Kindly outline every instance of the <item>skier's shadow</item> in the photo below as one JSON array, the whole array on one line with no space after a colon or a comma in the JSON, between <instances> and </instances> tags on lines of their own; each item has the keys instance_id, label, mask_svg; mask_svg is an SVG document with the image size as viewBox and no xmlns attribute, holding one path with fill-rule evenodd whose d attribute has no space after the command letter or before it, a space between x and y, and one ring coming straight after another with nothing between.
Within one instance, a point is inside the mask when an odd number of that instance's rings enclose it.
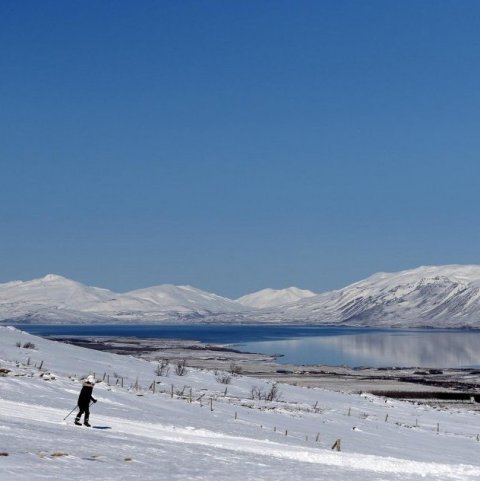
<instances>
[{"instance_id":1,"label":"skier's shadow","mask_svg":"<svg viewBox=\"0 0 480 481\"><path fill-rule=\"evenodd\" d=\"M95 429L107 430L112 429L110 426L91 426Z\"/></svg>"}]
</instances>

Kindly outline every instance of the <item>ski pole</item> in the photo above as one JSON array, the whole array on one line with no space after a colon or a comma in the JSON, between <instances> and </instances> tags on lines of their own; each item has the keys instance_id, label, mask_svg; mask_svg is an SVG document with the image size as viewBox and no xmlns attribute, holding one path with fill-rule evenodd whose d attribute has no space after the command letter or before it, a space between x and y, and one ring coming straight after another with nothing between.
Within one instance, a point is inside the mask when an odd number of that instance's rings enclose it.
<instances>
[{"instance_id":1,"label":"ski pole","mask_svg":"<svg viewBox=\"0 0 480 481\"><path fill-rule=\"evenodd\" d=\"M70 412L64 419L65 421L73 412L74 411L76 410L78 406L75 406Z\"/></svg>"},{"instance_id":2,"label":"ski pole","mask_svg":"<svg viewBox=\"0 0 480 481\"><path fill-rule=\"evenodd\" d=\"M74 407L70 412L63 420L66 420L73 412L74 411L78 408L78 405ZM89 407L93 405L91 404L95 404L92 402L90 402Z\"/></svg>"}]
</instances>

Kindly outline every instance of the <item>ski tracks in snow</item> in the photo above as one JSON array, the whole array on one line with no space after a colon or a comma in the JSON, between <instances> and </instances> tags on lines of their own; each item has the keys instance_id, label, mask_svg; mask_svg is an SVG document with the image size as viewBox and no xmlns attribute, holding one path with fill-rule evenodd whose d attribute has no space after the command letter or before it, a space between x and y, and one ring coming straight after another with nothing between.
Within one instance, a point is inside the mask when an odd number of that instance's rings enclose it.
<instances>
[{"instance_id":1,"label":"ski tracks in snow","mask_svg":"<svg viewBox=\"0 0 480 481\"><path fill-rule=\"evenodd\" d=\"M433 477L463 481L480 479L480 467L469 465L459 465L416 461L348 452L333 452L325 449L288 445L267 440L229 435L214 431L189 427L183 428L157 423L147 423L123 418L95 415L95 424L113 428L104 432L102 436L109 436L110 431L116 437L120 434L127 439L133 437L147 438L153 442L164 443L164 442L189 444L253 455L270 457L303 463L310 463L342 469L360 470L394 475ZM65 414L62 410L49 407L9 401L0 398L0 415L16 418L26 421L44 422L59 425Z\"/></svg>"}]
</instances>

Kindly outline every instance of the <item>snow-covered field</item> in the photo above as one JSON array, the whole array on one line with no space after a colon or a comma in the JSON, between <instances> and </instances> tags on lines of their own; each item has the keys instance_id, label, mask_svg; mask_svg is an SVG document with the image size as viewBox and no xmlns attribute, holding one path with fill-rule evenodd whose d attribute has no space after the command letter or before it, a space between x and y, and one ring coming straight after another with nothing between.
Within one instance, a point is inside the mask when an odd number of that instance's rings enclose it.
<instances>
[{"instance_id":1,"label":"snow-covered field","mask_svg":"<svg viewBox=\"0 0 480 481\"><path fill-rule=\"evenodd\" d=\"M234 375L228 385L218 381L223 374L189 368L184 376L177 376L172 365L168 376L156 376L156 364L129 357L85 349L40 338L6 327L0 327L0 368L10 370L5 377L0 377L0 477L1 481L42 479L77 480L177 479L188 480L403 480L480 480L480 416L474 412L457 410L442 411L425 406L362 395L356 395L284 385L278 386L280 399L271 401L252 399L252 392L271 392L272 382ZM73 416L63 420L75 405L81 386L80 378L93 372L100 381L93 391L99 402L92 406L91 422L94 428L74 427ZM336 439L341 439L341 452L330 450ZM17 347L27 342L33 343L35 348Z\"/></svg>"}]
</instances>

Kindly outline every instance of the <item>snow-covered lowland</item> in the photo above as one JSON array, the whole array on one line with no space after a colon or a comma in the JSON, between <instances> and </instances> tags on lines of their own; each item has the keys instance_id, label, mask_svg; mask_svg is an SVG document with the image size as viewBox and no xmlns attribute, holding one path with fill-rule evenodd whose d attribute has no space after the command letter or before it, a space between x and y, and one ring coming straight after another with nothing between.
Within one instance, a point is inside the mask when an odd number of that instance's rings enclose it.
<instances>
[{"instance_id":1,"label":"snow-covered lowland","mask_svg":"<svg viewBox=\"0 0 480 481\"><path fill-rule=\"evenodd\" d=\"M286 385L278 385L278 394L272 402L264 399L266 393L272 393L272 382L240 376L231 376L229 385L221 382L228 374L189 369L183 376L176 375L173 365L166 376L156 376L156 364L134 358L81 348L36 337L9 327L0 327L0 475L1 481L46 479L71 480L196 480L200 481L297 480L361 481L366 480L450 480L467 481L480 479L479 448L480 417L478 413L465 410L443 410L359 394L355 395ZM93 394L99 401L91 407L91 428L73 426L73 415L63 420L75 406L83 377L94 372L98 381ZM340 439L341 452L330 449ZM24 347L27 342L35 346Z\"/></svg>"},{"instance_id":2,"label":"snow-covered lowland","mask_svg":"<svg viewBox=\"0 0 480 481\"><path fill-rule=\"evenodd\" d=\"M405 327L461 327L480 328L480 265L450 265L421 267L396 273L379 273L341 289L319 294L293 287L279 290L266 289L233 300L189 286L163 285L122 293L85 285L57 275L51 275L28 281L17 281L0 284L0 322L6 324L27 322L36 323L166 323L193 322L293 323L319 325L380 326Z\"/></svg>"}]
</instances>

